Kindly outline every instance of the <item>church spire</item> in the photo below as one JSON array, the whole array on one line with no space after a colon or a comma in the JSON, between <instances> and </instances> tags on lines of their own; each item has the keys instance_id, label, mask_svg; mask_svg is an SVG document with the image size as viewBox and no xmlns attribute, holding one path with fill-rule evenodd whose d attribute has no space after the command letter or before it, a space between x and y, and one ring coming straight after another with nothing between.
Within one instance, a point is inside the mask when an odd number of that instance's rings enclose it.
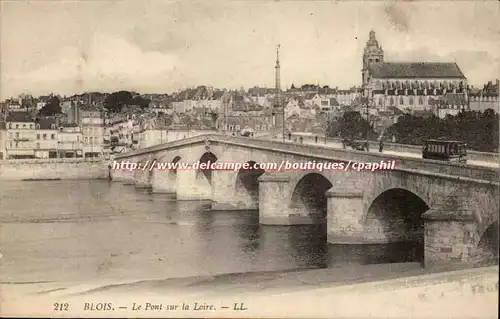
<instances>
[{"instance_id":1,"label":"church spire","mask_svg":"<svg viewBox=\"0 0 500 319\"><path fill-rule=\"evenodd\" d=\"M280 44L277 45L276 53L276 57L275 74L275 101L274 106L277 107L281 107L281 102L280 93L281 89L280 78L280 65L279 56Z\"/></svg>"}]
</instances>

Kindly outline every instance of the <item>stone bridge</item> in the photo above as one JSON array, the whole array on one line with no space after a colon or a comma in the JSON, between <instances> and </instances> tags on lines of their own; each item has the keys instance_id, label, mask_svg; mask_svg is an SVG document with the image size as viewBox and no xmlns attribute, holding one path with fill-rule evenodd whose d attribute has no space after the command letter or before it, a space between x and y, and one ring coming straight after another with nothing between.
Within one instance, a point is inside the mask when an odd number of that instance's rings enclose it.
<instances>
[{"instance_id":1,"label":"stone bridge","mask_svg":"<svg viewBox=\"0 0 500 319\"><path fill-rule=\"evenodd\" d=\"M499 175L497 170L492 168L349 150L341 150L311 145L284 143L253 138L235 137L213 134L190 138L122 154L115 159L116 163L130 162L148 165L146 169L128 170L112 169L110 163L110 175L113 180L143 188L150 188L157 193L175 193L178 200L211 200L213 210L258 209L260 223L268 225L289 225L325 223L327 242L333 244L378 244L409 242L421 250L420 259L426 266L450 263L472 265L498 262ZM248 170L185 170L149 169L153 162L163 163L228 162L239 163L258 162L280 163L284 160L291 162L379 162L383 160L396 160L396 169L390 170L369 172L300 170L280 171Z\"/></svg>"}]
</instances>

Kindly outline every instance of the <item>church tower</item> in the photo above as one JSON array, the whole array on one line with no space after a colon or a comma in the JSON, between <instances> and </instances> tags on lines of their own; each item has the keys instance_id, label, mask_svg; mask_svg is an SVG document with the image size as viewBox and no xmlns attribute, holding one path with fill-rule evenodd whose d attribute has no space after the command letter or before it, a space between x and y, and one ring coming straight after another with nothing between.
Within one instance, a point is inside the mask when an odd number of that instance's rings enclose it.
<instances>
[{"instance_id":1,"label":"church tower","mask_svg":"<svg viewBox=\"0 0 500 319\"><path fill-rule=\"evenodd\" d=\"M383 62L384 53L382 48L379 44L374 33L373 29L369 34L369 39L366 44L364 49L363 58L362 81L363 86L367 85L369 73L369 66L374 63Z\"/></svg>"}]
</instances>

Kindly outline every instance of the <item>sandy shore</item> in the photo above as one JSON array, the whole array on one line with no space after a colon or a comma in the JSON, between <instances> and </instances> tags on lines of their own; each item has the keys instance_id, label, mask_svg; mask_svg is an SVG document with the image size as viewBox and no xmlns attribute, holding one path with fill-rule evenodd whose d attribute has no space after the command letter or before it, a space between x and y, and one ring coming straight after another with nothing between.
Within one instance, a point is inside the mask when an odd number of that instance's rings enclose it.
<instances>
[{"instance_id":1,"label":"sandy shore","mask_svg":"<svg viewBox=\"0 0 500 319\"><path fill-rule=\"evenodd\" d=\"M401 318L415 315L419 318L496 318L498 287L498 267L447 272L428 273L416 263L402 263L309 270L278 271L240 274L225 274L210 276L114 282L96 282L9 284L2 284L2 314L9 315L17 314L27 316L31 315L87 317L223 317L239 318L261 316L269 317L370 318ZM68 311L55 311L56 306L67 305Z\"/></svg>"}]
</instances>

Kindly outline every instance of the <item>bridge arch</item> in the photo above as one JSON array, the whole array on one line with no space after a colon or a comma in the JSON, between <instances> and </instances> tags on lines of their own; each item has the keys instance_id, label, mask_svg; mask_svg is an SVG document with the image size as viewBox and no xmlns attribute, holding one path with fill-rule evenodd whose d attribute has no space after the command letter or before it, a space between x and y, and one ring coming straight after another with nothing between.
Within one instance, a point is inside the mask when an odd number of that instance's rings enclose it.
<instances>
[{"instance_id":1,"label":"bridge arch","mask_svg":"<svg viewBox=\"0 0 500 319\"><path fill-rule=\"evenodd\" d=\"M259 197L259 183L258 179L261 175L265 173L265 170L258 168L254 168L256 161L250 160L252 161L245 162L249 165L250 169L241 168L236 175L234 185L234 189L236 197L245 197L249 198L251 202L249 206L258 207Z\"/></svg>"},{"instance_id":2,"label":"bridge arch","mask_svg":"<svg viewBox=\"0 0 500 319\"><path fill-rule=\"evenodd\" d=\"M404 188L391 188L382 192L371 202L363 221L365 237L368 242L384 244L398 244L395 248L398 252L388 251L386 252L393 255L390 259L399 262L411 261L420 262L424 262L424 220L421 215L431 208L426 201L416 193ZM400 260L394 260L396 254Z\"/></svg>"},{"instance_id":3,"label":"bridge arch","mask_svg":"<svg viewBox=\"0 0 500 319\"><path fill-rule=\"evenodd\" d=\"M305 212L310 216L315 223L326 223L327 207L327 200L326 193L333 185L328 178L327 178L322 174L313 172L303 175L293 189L291 197L290 206L293 209Z\"/></svg>"},{"instance_id":4,"label":"bridge arch","mask_svg":"<svg viewBox=\"0 0 500 319\"><path fill-rule=\"evenodd\" d=\"M481 235L476 247L473 251L471 258L474 263L480 265L487 265L498 264L499 260L499 222L500 221L496 220L489 225Z\"/></svg>"},{"instance_id":5,"label":"bridge arch","mask_svg":"<svg viewBox=\"0 0 500 319\"><path fill-rule=\"evenodd\" d=\"M208 151L204 153L203 153L199 160L200 168L197 169L196 174L196 179L199 179L205 177L208 182L211 186L212 184L212 169L209 167L200 167L204 165L201 164L207 165L210 165L217 162L218 161L218 157L213 153L209 151Z\"/></svg>"},{"instance_id":6,"label":"bridge arch","mask_svg":"<svg viewBox=\"0 0 500 319\"><path fill-rule=\"evenodd\" d=\"M180 156L175 156L171 162L173 164L179 163L182 159ZM173 169L171 169L169 170L169 174L174 177L175 176L177 175L177 167Z\"/></svg>"}]
</instances>

